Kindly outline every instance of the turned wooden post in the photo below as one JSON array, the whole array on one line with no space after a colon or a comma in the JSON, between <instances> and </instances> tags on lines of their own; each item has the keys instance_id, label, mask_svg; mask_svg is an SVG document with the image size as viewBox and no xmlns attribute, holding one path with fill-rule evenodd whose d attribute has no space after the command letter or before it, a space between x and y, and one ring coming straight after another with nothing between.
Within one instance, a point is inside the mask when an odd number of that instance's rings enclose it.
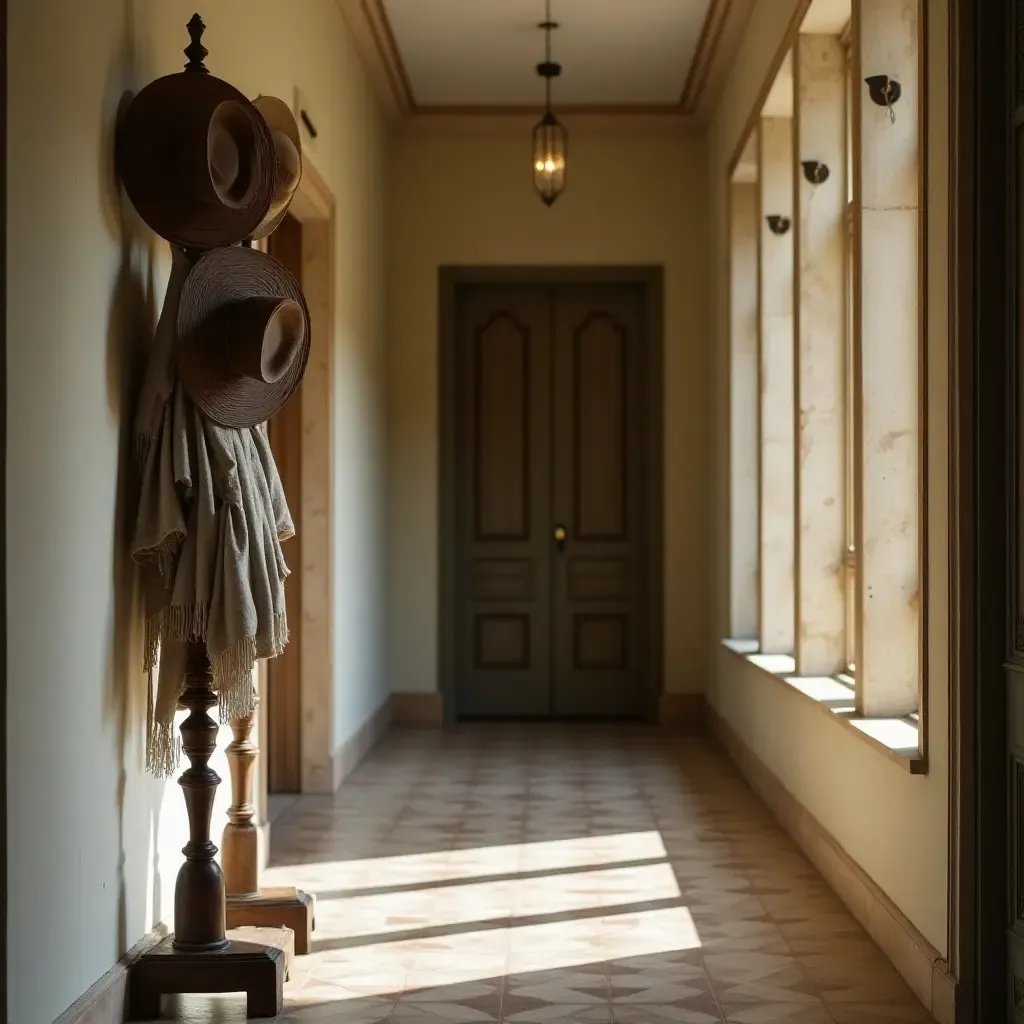
<instances>
[{"instance_id":1,"label":"turned wooden post","mask_svg":"<svg viewBox=\"0 0 1024 1024\"><path fill-rule=\"evenodd\" d=\"M227 811L229 821L223 832L222 845L222 859L227 885L227 894L234 900L259 900L258 867L258 833L253 821L255 810L252 796L254 768L258 749L251 739L255 712L230 722L234 740L226 749L232 785L232 803Z\"/></svg>"},{"instance_id":2,"label":"turned wooden post","mask_svg":"<svg viewBox=\"0 0 1024 1024\"><path fill-rule=\"evenodd\" d=\"M295 952L300 955L310 952L314 922L314 897L293 887L259 888L258 833L254 823L253 781L258 748L251 738L255 717L255 713L231 721L233 740L226 750L232 782L232 799L222 840L222 858L227 894L227 921L229 926L286 927L294 932Z\"/></svg>"},{"instance_id":3,"label":"turned wooden post","mask_svg":"<svg viewBox=\"0 0 1024 1024\"><path fill-rule=\"evenodd\" d=\"M210 835L214 799L220 778L208 763L216 748L218 725L208 713L218 702L212 687L212 672L205 643L200 642L187 645L185 686L178 704L190 712L180 727L183 752L191 764L179 778L187 808L190 836L183 850L186 860L177 873L175 892L175 933L131 964L128 997L128 1020L151 1020L160 1016L160 997L165 994L245 991L248 1017L274 1017L283 1007L283 984L288 954L293 944L292 933L286 929L240 929L227 936L225 929L226 912L225 882Z\"/></svg>"},{"instance_id":4,"label":"turned wooden post","mask_svg":"<svg viewBox=\"0 0 1024 1024\"><path fill-rule=\"evenodd\" d=\"M178 704L191 712L180 726L183 753L191 763L178 780L184 794L191 836L182 851L186 859L178 872L175 889L175 949L194 952L212 952L227 948L224 876L216 860L217 849L210 839L213 805L220 778L208 763L216 748L218 725L207 712L218 703L212 688L212 672L204 643L189 643L187 651L185 687Z\"/></svg>"}]
</instances>

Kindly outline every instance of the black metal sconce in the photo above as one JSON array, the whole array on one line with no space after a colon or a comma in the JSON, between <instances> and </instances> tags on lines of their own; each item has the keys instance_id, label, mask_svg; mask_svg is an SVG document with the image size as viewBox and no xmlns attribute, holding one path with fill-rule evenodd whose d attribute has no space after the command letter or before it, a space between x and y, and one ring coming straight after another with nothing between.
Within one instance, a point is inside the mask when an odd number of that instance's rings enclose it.
<instances>
[{"instance_id":1,"label":"black metal sconce","mask_svg":"<svg viewBox=\"0 0 1024 1024\"><path fill-rule=\"evenodd\" d=\"M824 183L830 177L830 170L828 166L820 161L810 160L802 161L802 166L805 179L810 183L816 185Z\"/></svg>"},{"instance_id":2,"label":"black metal sconce","mask_svg":"<svg viewBox=\"0 0 1024 1024\"><path fill-rule=\"evenodd\" d=\"M767 215L766 220L771 231L777 235L785 235L789 230L791 226L791 219L783 215Z\"/></svg>"},{"instance_id":3,"label":"black metal sconce","mask_svg":"<svg viewBox=\"0 0 1024 1024\"><path fill-rule=\"evenodd\" d=\"M866 77L864 81L868 85L870 97L875 104L888 108L891 121L895 121L893 106L901 98L902 88L899 82L887 75L880 74Z\"/></svg>"}]
</instances>

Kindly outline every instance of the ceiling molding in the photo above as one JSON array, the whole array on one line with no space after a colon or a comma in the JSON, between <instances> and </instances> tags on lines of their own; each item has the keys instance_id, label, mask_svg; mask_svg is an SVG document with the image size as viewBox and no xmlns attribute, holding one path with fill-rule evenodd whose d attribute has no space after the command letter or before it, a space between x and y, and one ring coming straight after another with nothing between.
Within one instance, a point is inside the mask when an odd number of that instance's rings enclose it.
<instances>
[{"instance_id":1,"label":"ceiling molding","mask_svg":"<svg viewBox=\"0 0 1024 1024\"><path fill-rule=\"evenodd\" d=\"M474 107L471 113L446 112L443 116L420 116L405 118L396 124L396 134L402 137L453 135L521 135L527 138L537 119L535 112L511 111L488 113ZM689 137L699 134L703 127L696 119L667 115L662 109L655 113L639 113L631 117L623 117L619 111L611 114L603 113L597 108L591 107L574 115L568 125L571 145L574 139L596 134L604 135L620 135L624 138L634 135L645 136Z\"/></svg>"},{"instance_id":2,"label":"ceiling molding","mask_svg":"<svg viewBox=\"0 0 1024 1024\"><path fill-rule=\"evenodd\" d=\"M350 30L355 46L373 87L387 114L393 118L479 117L491 120L497 117L536 116L543 110L542 105L446 105L418 103L398 45L382 0L336 0ZM679 103L634 104L559 105L559 113L576 116L684 118L702 126L710 116L753 8L754 0L711 0Z\"/></svg>"},{"instance_id":3,"label":"ceiling molding","mask_svg":"<svg viewBox=\"0 0 1024 1024\"><path fill-rule=\"evenodd\" d=\"M707 84L707 79L720 43L723 31L728 21L733 0L711 0L680 100L680 105L684 114L692 115L697 112L699 102Z\"/></svg>"}]
</instances>

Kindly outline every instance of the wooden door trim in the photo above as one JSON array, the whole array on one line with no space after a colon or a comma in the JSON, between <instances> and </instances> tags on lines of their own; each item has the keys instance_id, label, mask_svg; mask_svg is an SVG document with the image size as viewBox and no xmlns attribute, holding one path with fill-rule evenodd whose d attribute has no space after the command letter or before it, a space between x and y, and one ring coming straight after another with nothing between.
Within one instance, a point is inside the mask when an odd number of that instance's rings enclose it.
<instances>
[{"instance_id":1,"label":"wooden door trim","mask_svg":"<svg viewBox=\"0 0 1024 1024\"><path fill-rule=\"evenodd\" d=\"M267 662L267 685L265 693L269 718L264 760L268 776L268 791L276 793L297 793L301 791L302 684L301 676L302 638L301 592L304 559L302 555L303 530L296 529L294 537L285 542L283 554L292 574L286 584L286 597L289 604L289 642L280 656ZM302 496L302 459L303 393L302 389L268 422L268 433L286 498L293 515L298 515ZM297 219L289 213L267 240L267 251L301 279L303 259L303 227Z\"/></svg>"},{"instance_id":2,"label":"wooden door trim","mask_svg":"<svg viewBox=\"0 0 1024 1024\"><path fill-rule=\"evenodd\" d=\"M302 545L301 598L299 608L289 608L290 615L303 617L299 636L301 705L299 746L300 792L333 792L340 781L341 757L333 743L334 694L333 689L333 497L334 481L333 434L335 311L335 198L326 182L308 157L303 160L303 174L289 211L302 226L303 289L310 312L312 347L301 391L301 499L298 508L291 510ZM261 775L261 797L266 807L265 771ZM260 737L268 735L261 709Z\"/></svg>"},{"instance_id":3,"label":"wooden door trim","mask_svg":"<svg viewBox=\"0 0 1024 1024\"><path fill-rule=\"evenodd\" d=\"M663 491L664 487L663 430L663 268L659 266L576 266L540 267L520 266L440 266L439 271L439 459L438 676L446 723L455 722L456 608L455 560L457 548L456 525L456 379L456 298L458 287L467 284L517 285L598 284L632 284L644 287L648 332L644 369L646 400L643 446L652 471L646 474L644 579L645 719L657 722L657 705L663 689L664 639L663 616L664 568L663 545Z\"/></svg>"}]
</instances>

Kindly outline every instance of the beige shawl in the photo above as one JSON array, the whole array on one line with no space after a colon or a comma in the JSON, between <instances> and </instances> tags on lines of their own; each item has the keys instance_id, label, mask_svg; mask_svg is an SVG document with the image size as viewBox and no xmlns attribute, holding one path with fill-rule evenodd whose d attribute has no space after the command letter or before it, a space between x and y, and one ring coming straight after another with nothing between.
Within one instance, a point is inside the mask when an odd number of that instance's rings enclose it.
<instances>
[{"instance_id":1,"label":"beige shawl","mask_svg":"<svg viewBox=\"0 0 1024 1024\"><path fill-rule=\"evenodd\" d=\"M180 750L174 734L174 716L184 684L185 644L191 640L206 640L222 722L254 711L253 666L256 659L278 656L288 640L284 584L288 572L279 542L295 533L264 425L244 429L226 428L211 423L190 403L175 374L174 346L180 291L191 265L185 252L172 248L172 271L142 390L136 421L136 453L141 480L132 556L143 568L146 615L145 666L150 678L150 718L147 742L147 768L158 777L169 777L176 769ZM154 706L153 671L157 674Z\"/></svg>"}]
</instances>

